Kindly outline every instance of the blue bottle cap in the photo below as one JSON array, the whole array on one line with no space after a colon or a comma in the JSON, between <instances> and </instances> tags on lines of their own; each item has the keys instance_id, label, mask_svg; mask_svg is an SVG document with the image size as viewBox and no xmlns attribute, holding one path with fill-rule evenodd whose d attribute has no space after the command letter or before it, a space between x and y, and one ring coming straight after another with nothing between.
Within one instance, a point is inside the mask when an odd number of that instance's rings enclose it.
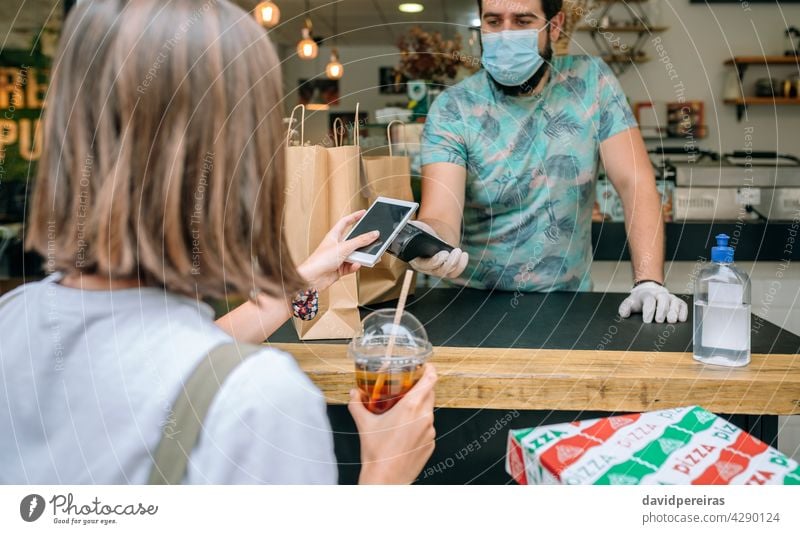
<instances>
[{"instance_id":1,"label":"blue bottle cap","mask_svg":"<svg viewBox=\"0 0 800 534\"><path fill-rule=\"evenodd\" d=\"M717 246L712 247L711 256L711 261L719 263L732 263L734 260L734 249L728 245L729 240L729 236L725 234L720 234L716 236Z\"/></svg>"}]
</instances>

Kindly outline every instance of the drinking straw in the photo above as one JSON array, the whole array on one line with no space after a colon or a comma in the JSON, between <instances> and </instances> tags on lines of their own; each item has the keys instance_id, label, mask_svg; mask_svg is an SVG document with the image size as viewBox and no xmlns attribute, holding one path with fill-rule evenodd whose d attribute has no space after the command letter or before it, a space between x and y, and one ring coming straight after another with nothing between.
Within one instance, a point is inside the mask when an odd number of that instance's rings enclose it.
<instances>
[{"instance_id":1,"label":"drinking straw","mask_svg":"<svg viewBox=\"0 0 800 534\"><path fill-rule=\"evenodd\" d=\"M379 370L375 385L369 403L370 407L374 407L380 396L380 392L384 384L386 377L386 373L391 361L391 355L394 349L396 333L404 310L413 275L413 270L407 270L405 276L397 307L395 312L392 331L389 338L383 364Z\"/></svg>"}]
</instances>

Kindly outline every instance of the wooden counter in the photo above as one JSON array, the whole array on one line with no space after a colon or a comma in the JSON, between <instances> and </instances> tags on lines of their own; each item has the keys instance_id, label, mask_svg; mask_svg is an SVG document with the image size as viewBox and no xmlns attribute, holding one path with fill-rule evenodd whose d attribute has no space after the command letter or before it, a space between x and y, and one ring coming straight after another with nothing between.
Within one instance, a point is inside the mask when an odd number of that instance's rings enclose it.
<instances>
[{"instance_id":1,"label":"wooden counter","mask_svg":"<svg viewBox=\"0 0 800 534\"><path fill-rule=\"evenodd\" d=\"M692 315L684 324L643 324L639 315L623 321L615 314L619 303L627 295L591 293L527 294L515 300L511 293L450 289L434 289L418 293L409 303L408 310L423 322L434 346L433 360L441 377L437 389L438 407L484 409L641 411L696 404L718 413L773 415L800 414L800 338L770 323L754 317L752 321L752 363L743 369L708 366L692 360ZM346 342L299 342L289 324L269 341L293 355L325 394L330 403L344 403L353 384L353 366L346 354Z\"/></svg>"},{"instance_id":2,"label":"wooden counter","mask_svg":"<svg viewBox=\"0 0 800 534\"><path fill-rule=\"evenodd\" d=\"M692 359L692 317L684 324L644 324L638 315L624 321L615 314L626 294L564 293L514 295L510 293L453 289L419 290L406 308L424 324L434 348L433 360L439 373L435 419L437 433L436 450L417 482L438 484L483 483L502 484L511 481L504 471L507 430L624 413L700 404L770 444L777 444L778 414L800 414L800 338L766 321L752 318L751 347L753 358L749 367L735 369L701 365ZM290 323L270 338L269 343L290 353L326 395L341 483L352 483L358 478L360 454L357 431L344 403L354 383L353 364L346 355L346 341L299 342Z\"/></svg>"},{"instance_id":3,"label":"wooden counter","mask_svg":"<svg viewBox=\"0 0 800 534\"><path fill-rule=\"evenodd\" d=\"M644 352L443 347L435 349L433 359L440 377L436 390L437 406L451 408L542 410L590 410L638 412L698 404L713 412L781 415L800 414L800 356L783 354L755 355L749 367L733 369L709 367L695 362L690 353L670 352L666 353ZM345 404L353 384L353 365L346 353L346 346L339 344L275 344L276 347L291 353L332 404Z\"/></svg>"}]
</instances>

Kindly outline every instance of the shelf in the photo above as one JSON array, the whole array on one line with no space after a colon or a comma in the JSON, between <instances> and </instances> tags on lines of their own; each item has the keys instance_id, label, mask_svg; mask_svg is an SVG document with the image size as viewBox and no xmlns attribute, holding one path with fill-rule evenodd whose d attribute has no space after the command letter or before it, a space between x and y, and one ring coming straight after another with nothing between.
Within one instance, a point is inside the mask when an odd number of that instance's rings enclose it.
<instances>
[{"instance_id":1,"label":"shelf","mask_svg":"<svg viewBox=\"0 0 800 534\"><path fill-rule=\"evenodd\" d=\"M389 123L382 124L380 123L370 123L366 124L363 124L359 127L368 128L381 128L386 129L389 125ZM395 125L401 124L403 125L424 124L424 122L408 122L400 121L395 123Z\"/></svg>"},{"instance_id":2,"label":"shelf","mask_svg":"<svg viewBox=\"0 0 800 534\"><path fill-rule=\"evenodd\" d=\"M755 105L769 105L773 106L780 105L800 105L800 98L774 97L744 97L746 98L729 99L725 99L723 103L730 105L735 105L737 108L737 120L741 121L748 106Z\"/></svg>"},{"instance_id":3,"label":"shelf","mask_svg":"<svg viewBox=\"0 0 800 534\"><path fill-rule=\"evenodd\" d=\"M800 65L800 57L794 56L739 56L727 60L724 64L729 66L736 65Z\"/></svg>"},{"instance_id":4,"label":"shelf","mask_svg":"<svg viewBox=\"0 0 800 534\"><path fill-rule=\"evenodd\" d=\"M599 10L594 19L595 24L583 23L577 27L576 31L589 33L600 55L607 63L616 76L620 76L632 65L646 62L651 59L644 52L648 38L654 33L666 31L668 27L655 25L650 19L646 7L648 0L627 1L619 0L596 0L595 7L599 6ZM610 15L615 6L622 6L626 15L615 14L613 22ZM626 37L622 41L619 35L613 40L608 39L608 33L615 34L622 34ZM603 21L598 26L596 21Z\"/></svg>"},{"instance_id":5,"label":"shelf","mask_svg":"<svg viewBox=\"0 0 800 534\"><path fill-rule=\"evenodd\" d=\"M630 26L608 27L581 26L574 29L575 31L586 32L601 32L624 33L652 33L667 31L669 28L665 26L654 26L650 27L642 26Z\"/></svg>"},{"instance_id":6,"label":"shelf","mask_svg":"<svg viewBox=\"0 0 800 534\"><path fill-rule=\"evenodd\" d=\"M753 65L758 66L779 65L796 67L800 68L800 57L796 56L779 56L736 56L725 61L725 65L734 67L737 72L740 86L744 87L744 77L748 68ZM725 104L734 105L737 107L737 120L741 121L748 105L800 105L800 98L774 97L743 97L745 98L727 99L723 100Z\"/></svg>"},{"instance_id":7,"label":"shelf","mask_svg":"<svg viewBox=\"0 0 800 534\"><path fill-rule=\"evenodd\" d=\"M631 62L638 63L644 63L650 61L651 58L648 56L625 56L620 55L616 56L601 56L603 60L607 63L627 63Z\"/></svg>"},{"instance_id":8,"label":"shelf","mask_svg":"<svg viewBox=\"0 0 800 534\"><path fill-rule=\"evenodd\" d=\"M800 98L774 97L745 97L747 98L731 99L724 99L725 104L746 106L753 105L800 105Z\"/></svg>"}]
</instances>

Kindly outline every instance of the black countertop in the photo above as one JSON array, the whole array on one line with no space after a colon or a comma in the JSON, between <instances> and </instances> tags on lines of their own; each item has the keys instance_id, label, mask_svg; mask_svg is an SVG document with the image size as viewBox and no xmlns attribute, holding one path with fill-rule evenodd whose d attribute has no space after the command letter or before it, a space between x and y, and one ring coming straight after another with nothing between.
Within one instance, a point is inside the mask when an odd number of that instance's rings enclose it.
<instances>
[{"instance_id":1,"label":"black countertop","mask_svg":"<svg viewBox=\"0 0 800 534\"><path fill-rule=\"evenodd\" d=\"M618 306L627 295L615 293L529 293L522 295L506 292L442 288L427 289L417 288L417 294L410 298L406 309L423 323L434 346L523 348L639 351L688 352L692 350L692 309L690 297L686 297L690 310L688 322L675 324L644 324L638 314L623 320L617 314ZM751 352L794 354L800 352L800 337L753 315L751 322L752 332ZM287 323L268 340L272 342L290 343L298 341L292 323ZM375 309L395 306L396 302L391 302L362 310L362 316ZM346 340L324 341L344 344Z\"/></svg>"}]
</instances>

